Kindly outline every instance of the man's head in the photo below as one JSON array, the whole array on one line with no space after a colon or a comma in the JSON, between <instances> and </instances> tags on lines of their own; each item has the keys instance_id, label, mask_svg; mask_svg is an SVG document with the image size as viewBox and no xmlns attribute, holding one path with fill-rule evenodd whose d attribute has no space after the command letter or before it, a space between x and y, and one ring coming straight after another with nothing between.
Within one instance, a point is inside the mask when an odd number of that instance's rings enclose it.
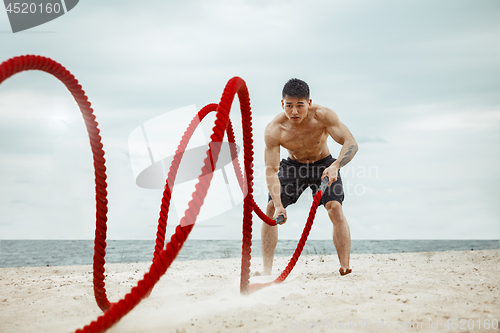
<instances>
[{"instance_id":1,"label":"man's head","mask_svg":"<svg viewBox=\"0 0 500 333\"><path fill-rule=\"evenodd\" d=\"M282 93L282 99L285 99L287 97L298 98L308 100L310 99L310 92L308 84L302 80L296 78L292 78L284 85Z\"/></svg>"},{"instance_id":2,"label":"man's head","mask_svg":"<svg viewBox=\"0 0 500 333\"><path fill-rule=\"evenodd\" d=\"M282 106L285 111L285 114L290 121L295 124L301 123L307 116L309 107L311 106L312 102L310 98L310 94L309 87L306 82L299 79L293 78L288 81L283 88L282 97Z\"/></svg>"}]
</instances>

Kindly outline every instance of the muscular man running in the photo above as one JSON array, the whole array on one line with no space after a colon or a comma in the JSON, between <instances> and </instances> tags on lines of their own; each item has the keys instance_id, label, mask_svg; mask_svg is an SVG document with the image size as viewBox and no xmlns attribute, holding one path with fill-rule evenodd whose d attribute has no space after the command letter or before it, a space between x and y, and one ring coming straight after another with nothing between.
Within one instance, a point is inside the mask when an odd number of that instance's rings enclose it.
<instances>
[{"instance_id":1,"label":"muscular man running","mask_svg":"<svg viewBox=\"0 0 500 333\"><path fill-rule=\"evenodd\" d=\"M265 132L265 155L266 179L269 192L269 200L266 211L268 217L275 218L282 214L287 220L286 206L296 202L301 194L306 188L310 187L315 195L325 175L329 177L329 185L324 193L320 204L324 205L333 224L333 242L336 248L341 266L339 271L342 276L351 272L349 264L351 238L348 224L342 210L342 204L344 197L342 183L339 173L339 169L348 163L354 156L358 150L358 146L352 134L331 109L312 103L308 85L304 81L297 79L291 79L285 84L282 94L282 106L284 111L274 118L267 126ZM261 233L264 269L263 274L271 275L274 253L278 238L278 227L263 223ZM327 144L328 135L332 137L336 142L342 146L338 159L333 158L330 154ZM288 150L289 157L280 161L280 145Z\"/></svg>"}]
</instances>

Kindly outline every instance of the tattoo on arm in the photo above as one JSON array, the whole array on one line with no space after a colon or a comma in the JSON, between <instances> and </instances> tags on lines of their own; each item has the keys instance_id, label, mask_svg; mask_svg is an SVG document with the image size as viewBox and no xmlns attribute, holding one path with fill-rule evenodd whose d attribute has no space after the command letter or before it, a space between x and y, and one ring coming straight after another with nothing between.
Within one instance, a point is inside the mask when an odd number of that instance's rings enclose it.
<instances>
[{"instance_id":1,"label":"tattoo on arm","mask_svg":"<svg viewBox=\"0 0 500 333\"><path fill-rule=\"evenodd\" d=\"M348 150L344 155L341 161L339 166L340 168L350 162L356 153L357 152L357 148L356 145L351 145L348 149Z\"/></svg>"}]
</instances>

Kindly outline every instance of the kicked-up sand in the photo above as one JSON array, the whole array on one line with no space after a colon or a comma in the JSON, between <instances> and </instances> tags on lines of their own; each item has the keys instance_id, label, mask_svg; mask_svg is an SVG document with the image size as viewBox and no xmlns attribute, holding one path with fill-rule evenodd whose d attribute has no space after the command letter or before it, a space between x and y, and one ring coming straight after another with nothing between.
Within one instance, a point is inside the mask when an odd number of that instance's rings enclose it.
<instances>
[{"instance_id":1,"label":"kicked-up sand","mask_svg":"<svg viewBox=\"0 0 500 333\"><path fill-rule=\"evenodd\" d=\"M446 332L499 332L500 308L500 250L483 250L479 251L462 251L351 255L352 274L340 277L338 260L335 255L313 256L302 256L286 281L260 290L250 295L239 295L240 270L240 259L230 259L175 262L155 287L150 295L107 332L336 332L344 331L375 332L393 331ZM88 324L102 313L96 305L93 295L91 266L63 266L55 267L0 268L0 332L71 332ZM106 264L106 288L111 301L117 301L128 292L149 268L149 264ZM275 278L286 265L290 258L275 258L273 276L252 276L251 282L266 282ZM262 270L262 258L253 258L252 271Z\"/></svg>"}]
</instances>

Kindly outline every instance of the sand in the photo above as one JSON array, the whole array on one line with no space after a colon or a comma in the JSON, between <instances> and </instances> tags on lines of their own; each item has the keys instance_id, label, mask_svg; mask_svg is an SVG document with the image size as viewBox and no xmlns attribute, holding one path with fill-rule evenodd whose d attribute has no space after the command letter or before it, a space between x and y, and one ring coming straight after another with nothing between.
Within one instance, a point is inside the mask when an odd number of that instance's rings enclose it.
<instances>
[{"instance_id":1,"label":"sand","mask_svg":"<svg viewBox=\"0 0 500 333\"><path fill-rule=\"evenodd\" d=\"M500 332L500 329L492 329L500 318L500 250L436 252L368 255L352 255L353 273L342 277L338 274L338 260L336 256L303 256L286 281L245 296L239 294L240 259L231 259L175 262L155 287L149 298L145 299L108 332L322 332L345 331L375 332L386 331ZM0 332L71 332L86 325L101 314L93 298L91 266L63 266L57 267L0 268ZM120 299L147 270L149 263L107 265L107 289L111 302ZM253 277L251 282L267 282L285 267L288 258L275 258L274 275ZM262 258L253 258L253 271L261 269Z\"/></svg>"}]
</instances>

